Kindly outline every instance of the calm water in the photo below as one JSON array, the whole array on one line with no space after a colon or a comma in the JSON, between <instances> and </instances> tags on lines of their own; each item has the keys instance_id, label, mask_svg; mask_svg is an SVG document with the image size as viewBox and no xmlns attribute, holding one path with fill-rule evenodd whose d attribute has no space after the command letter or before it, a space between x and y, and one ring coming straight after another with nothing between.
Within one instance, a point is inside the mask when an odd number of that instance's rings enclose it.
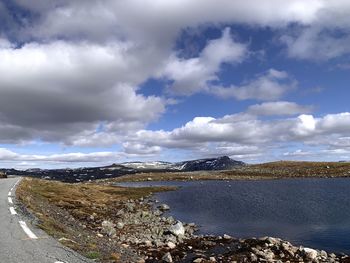
<instances>
[{"instance_id":1,"label":"calm water","mask_svg":"<svg viewBox=\"0 0 350 263\"><path fill-rule=\"evenodd\" d=\"M135 186L164 185L180 186L180 190L156 194L156 198L162 202L169 204L171 208L171 215L182 221L189 222L194 222L201 226L201 233L222 235L226 233L236 237L248 237L273 236L282 238L298 244L328 251L350 253L350 179L289 179L285 180L243 181L165 182L152 182L123 184Z\"/></svg>"}]
</instances>

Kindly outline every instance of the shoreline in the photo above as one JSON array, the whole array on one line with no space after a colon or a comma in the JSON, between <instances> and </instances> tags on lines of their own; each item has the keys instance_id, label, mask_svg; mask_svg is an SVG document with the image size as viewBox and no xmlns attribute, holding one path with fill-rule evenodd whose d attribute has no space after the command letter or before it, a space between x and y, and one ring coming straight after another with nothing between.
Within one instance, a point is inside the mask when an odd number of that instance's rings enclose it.
<instances>
[{"instance_id":1,"label":"shoreline","mask_svg":"<svg viewBox=\"0 0 350 263\"><path fill-rule=\"evenodd\" d=\"M350 163L308 162L292 162L282 161L278 162L252 165L247 165L228 170L201 171L189 172L180 172L176 171L172 172L146 172L129 175L125 175L110 179L101 179L101 181L120 182L162 181L185 181L208 180L268 180L294 178L350 178Z\"/></svg>"},{"instance_id":2,"label":"shoreline","mask_svg":"<svg viewBox=\"0 0 350 263\"><path fill-rule=\"evenodd\" d=\"M319 250L294 246L287 241L271 237L240 239L228 236L196 235L197 226L193 223L188 224L178 221L171 216L164 216L164 212L170 209L166 204L157 204L153 196L157 188L152 188L152 192L142 188L136 190L128 188L106 186L104 187L99 184L67 184L31 179L31 185L36 184L41 188L48 187L49 192L42 192L43 198L32 200L30 211L41 221L54 219L49 224L55 224L64 231L48 232L65 245L99 262L128 262L136 263L171 262L192 262L196 263L207 262L334 262L350 262L350 258L346 255L329 253ZM47 199L46 195L57 188L69 191L69 198L74 199L73 193L81 197L80 192L85 191L86 195L106 193L116 189L129 192L136 191L141 194L131 198L114 199L110 202L103 199L104 203L93 202L93 212L89 203L83 204L88 200L67 200L63 198L56 200ZM36 197L20 184L20 200L28 206L27 199ZM101 192L94 193L97 187ZM69 203L63 206L63 202ZM169 188L164 190L175 190ZM42 212L46 213L44 218Z\"/></svg>"}]
</instances>

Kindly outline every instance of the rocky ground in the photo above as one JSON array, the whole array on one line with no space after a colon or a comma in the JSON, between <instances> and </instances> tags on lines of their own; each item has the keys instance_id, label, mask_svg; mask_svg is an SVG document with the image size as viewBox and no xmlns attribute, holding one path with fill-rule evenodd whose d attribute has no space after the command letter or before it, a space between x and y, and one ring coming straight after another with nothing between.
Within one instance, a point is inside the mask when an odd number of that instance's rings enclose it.
<instances>
[{"instance_id":1,"label":"rocky ground","mask_svg":"<svg viewBox=\"0 0 350 263\"><path fill-rule=\"evenodd\" d=\"M152 192L140 189L130 190L116 187L86 184L65 184L31 179L30 182L24 181L18 188L18 196L21 201L38 219L38 224L64 244L99 262L136 262L140 263L157 262L271 262L350 262L349 256L343 255L336 255L312 249L295 246L286 241L271 237L244 239L237 239L227 235L221 236L208 236L196 235L197 226L193 223L185 223L178 221L170 216L165 216L170 208L165 204L160 204L152 198Z\"/></svg>"},{"instance_id":2,"label":"rocky ground","mask_svg":"<svg viewBox=\"0 0 350 263\"><path fill-rule=\"evenodd\" d=\"M350 177L350 162L308 162L286 161L281 161L277 162L239 166L230 170L218 171L207 171L185 172L164 172L142 173L130 175L126 175L112 179L106 180L109 181L119 182L142 181L149 181L172 180L182 181L203 180L252 180L271 179L294 178L320 178L343 177Z\"/></svg>"},{"instance_id":3,"label":"rocky ground","mask_svg":"<svg viewBox=\"0 0 350 263\"><path fill-rule=\"evenodd\" d=\"M116 222L104 221L99 236L107 235L117 240L117 243L124 247L131 247L139 252L140 257L139 262L192 262L196 263L205 262L295 262L350 262L350 258L345 255L328 254L327 252L308 248L293 246L290 242L275 238L269 237L245 239L237 239L228 235L220 236L204 236L195 234L197 228L194 223L186 224L176 220L171 217L164 217L163 212L170 209L166 204L154 205L153 200L140 198L140 200L130 200L124 203L122 209L118 214L119 218ZM134 231L127 231L131 227ZM135 231L135 226L137 226L137 231Z\"/></svg>"}]
</instances>

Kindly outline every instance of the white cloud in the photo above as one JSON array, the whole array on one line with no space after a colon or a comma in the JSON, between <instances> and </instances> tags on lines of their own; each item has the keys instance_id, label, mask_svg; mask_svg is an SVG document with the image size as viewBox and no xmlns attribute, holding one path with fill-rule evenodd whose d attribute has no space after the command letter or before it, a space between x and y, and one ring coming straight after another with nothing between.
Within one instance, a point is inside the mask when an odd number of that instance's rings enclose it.
<instances>
[{"instance_id":1,"label":"white cloud","mask_svg":"<svg viewBox=\"0 0 350 263\"><path fill-rule=\"evenodd\" d=\"M287 45L288 49L288 55L299 59L322 60L327 60L346 55L350 53L350 49L348 44L350 40L350 20L349 16L350 12L350 2L345 0L327 1L319 1L322 6L315 12L315 18L305 25L298 28L297 30L285 31L281 41Z\"/></svg>"},{"instance_id":2,"label":"white cloud","mask_svg":"<svg viewBox=\"0 0 350 263\"><path fill-rule=\"evenodd\" d=\"M219 97L227 99L230 98L235 98L239 100L253 99L260 100L275 100L280 98L286 93L296 88L297 82L294 78L290 77L286 72L273 69L269 69L265 74L257 76L256 79L251 80L242 84L239 86L221 87L219 86L211 88L210 92Z\"/></svg>"},{"instance_id":3,"label":"white cloud","mask_svg":"<svg viewBox=\"0 0 350 263\"><path fill-rule=\"evenodd\" d=\"M180 95L188 95L203 90L207 90L210 85L209 82L217 79L216 75L220 70L220 66L224 63L237 63L242 61L247 52L247 47L243 44L234 42L230 34L230 29L226 28L223 32L221 38L209 41L198 57L194 58L186 59L179 58L174 55L171 57L164 70L159 74L175 82L170 87L170 92Z\"/></svg>"},{"instance_id":4,"label":"white cloud","mask_svg":"<svg viewBox=\"0 0 350 263\"><path fill-rule=\"evenodd\" d=\"M285 101L277 101L275 102L266 102L261 104L253 105L248 108L248 113L255 115L294 115L306 113L310 113L312 111L312 107L310 106L306 106L298 105L297 103Z\"/></svg>"},{"instance_id":5,"label":"white cloud","mask_svg":"<svg viewBox=\"0 0 350 263\"><path fill-rule=\"evenodd\" d=\"M173 93L187 95L202 91L224 98L234 98L240 100L252 99L264 101L275 101L297 86L297 81L286 72L272 69L238 85L220 86L218 78L223 63L240 63L250 54L247 43L240 43L234 37L235 33L226 28L220 38L209 41L197 57L185 59L180 57L173 49L181 30L207 25L220 27L231 24L248 25L252 27L268 27L284 35L281 39L288 49L289 56L304 59L332 59L349 53L350 3L346 0L260 0L258 5L255 0L187 0L173 1L149 0L107 1L61 0L40 0L34 1L14 0L28 15L25 19L15 18L4 3L0 1L0 143L21 143L36 139L48 142L57 142L78 146L107 146L113 144L123 144L125 153L151 155L168 148L177 148L201 151L211 143L214 149L230 152L235 155L255 155L250 150L271 144L295 141L310 144L320 142L331 147L341 148L346 139L337 141L337 137L346 138L349 133L349 113L333 114L321 117L306 115L287 119L261 120L260 115L283 115L310 114L308 108L289 102L270 102L252 106L247 112L220 118L198 117L184 125L171 131L154 131L144 130L150 122L155 121L165 110L166 105L175 101L156 96L144 96L138 87L149 78L163 76L174 82L169 88ZM65 156L21 156L2 148L0 156L31 162L50 159L54 160L94 158L114 158L114 153L105 153L96 155L76 154Z\"/></svg>"},{"instance_id":6,"label":"white cloud","mask_svg":"<svg viewBox=\"0 0 350 263\"><path fill-rule=\"evenodd\" d=\"M157 146L170 149L176 148L181 149L187 149L201 154L206 151L205 149L215 152L219 149L223 149L223 153L231 151L232 155L254 154L253 152L245 150L256 150L255 154L259 154L261 149L269 149L270 153L272 148L280 148L287 147L292 143L299 143L311 146L334 148L338 149L347 148L347 144L343 144L339 142L335 145L333 137L339 138L343 138L342 142L348 141L347 136L350 131L350 113L331 114L318 118L311 115L300 115L294 118L283 119L263 120L248 114L240 113L242 114L228 115L218 119L210 117L197 117L183 126L169 131L153 131L145 130L137 132L133 138L129 138L130 142L144 145L144 147L152 147Z\"/></svg>"},{"instance_id":7,"label":"white cloud","mask_svg":"<svg viewBox=\"0 0 350 263\"><path fill-rule=\"evenodd\" d=\"M60 141L69 142L74 137L93 133L101 122L106 122L110 132L124 133L133 127L139 129L148 123L157 119L160 114L164 112L166 102L160 97L150 96L146 97L137 93L137 84L149 74L141 70L133 74L129 74L130 69L147 66L135 64L132 59L128 61L123 58L130 52L130 56L135 55L132 45L121 43L112 43L103 46L86 43L53 42L49 44L30 43L18 49L10 46L0 49L0 93L0 130L13 128L12 134L4 132L0 136L0 141L6 142L16 139L16 134L20 139L27 140L38 138L48 141ZM118 129L113 129L114 122L118 124ZM119 129L123 127L128 128L125 130ZM25 127L25 131L20 130Z\"/></svg>"},{"instance_id":8,"label":"white cloud","mask_svg":"<svg viewBox=\"0 0 350 263\"><path fill-rule=\"evenodd\" d=\"M157 154L161 152L161 147L157 146L146 147L145 145L138 143L134 143L126 142L124 143L123 144L124 151L126 154L135 155L144 155L142 156L149 155L153 155Z\"/></svg>"},{"instance_id":9,"label":"white cloud","mask_svg":"<svg viewBox=\"0 0 350 263\"><path fill-rule=\"evenodd\" d=\"M78 152L74 153L68 153L47 155L25 154L19 154L10 150L4 148L0 148L0 160L3 161L31 162L51 162L58 163L63 162L61 163L88 162L101 162L110 160L111 161L115 160L121 157L124 154L117 152L104 152L82 153Z\"/></svg>"}]
</instances>

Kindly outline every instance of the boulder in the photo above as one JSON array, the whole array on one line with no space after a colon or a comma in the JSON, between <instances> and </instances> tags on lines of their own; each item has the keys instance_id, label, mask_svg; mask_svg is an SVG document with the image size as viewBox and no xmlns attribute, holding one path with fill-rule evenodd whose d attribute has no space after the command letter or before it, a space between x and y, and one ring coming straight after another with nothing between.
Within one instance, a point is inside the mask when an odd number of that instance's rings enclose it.
<instances>
[{"instance_id":1,"label":"boulder","mask_svg":"<svg viewBox=\"0 0 350 263\"><path fill-rule=\"evenodd\" d=\"M177 236L182 235L182 237L185 233L185 229L182 223L183 222L177 221L176 224L173 225L169 227L169 231L174 235Z\"/></svg>"},{"instance_id":2,"label":"boulder","mask_svg":"<svg viewBox=\"0 0 350 263\"><path fill-rule=\"evenodd\" d=\"M116 226L118 229L123 229L124 225L124 223L122 222L118 222Z\"/></svg>"},{"instance_id":3,"label":"boulder","mask_svg":"<svg viewBox=\"0 0 350 263\"><path fill-rule=\"evenodd\" d=\"M317 250L316 250L309 248L304 248L303 250L306 260L310 260L311 261L317 258L318 254Z\"/></svg>"},{"instance_id":4,"label":"boulder","mask_svg":"<svg viewBox=\"0 0 350 263\"><path fill-rule=\"evenodd\" d=\"M177 245L172 242L170 240L167 244L167 245L170 249L174 249L176 246Z\"/></svg>"},{"instance_id":5,"label":"boulder","mask_svg":"<svg viewBox=\"0 0 350 263\"><path fill-rule=\"evenodd\" d=\"M229 240L233 238L232 237L226 234L224 234L223 237L225 240Z\"/></svg>"},{"instance_id":6,"label":"boulder","mask_svg":"<svg viewBox=\"0 0 350 263\"><path fill-rule=\"evenodd\" d=\"M170 210L170 207L166 204L162 204L158 206L158 209L161 211L165 211Z\"/></svg>"},{"instance_id":7,"label":"boulder","mask_svg":"<svg viewBox=\"0 0 350 263\"><path fill-rule=\"evenodd\" d=\"M171 255L168 251L162 258L163 261L168 263L172 263L173 261L173 260Z\"/></svg>"},{"instance_id":8,"label":"boulder","mask_svg":"<svg viewBox=\"0 0 350 263\"><path fill-rule=\"evenodd\" d=\"M102 232L106 234L110 237L116 234L115 226L116 225L111 222L107 220L104 220L102 223Z\"/></svg>"}]
</instances>

